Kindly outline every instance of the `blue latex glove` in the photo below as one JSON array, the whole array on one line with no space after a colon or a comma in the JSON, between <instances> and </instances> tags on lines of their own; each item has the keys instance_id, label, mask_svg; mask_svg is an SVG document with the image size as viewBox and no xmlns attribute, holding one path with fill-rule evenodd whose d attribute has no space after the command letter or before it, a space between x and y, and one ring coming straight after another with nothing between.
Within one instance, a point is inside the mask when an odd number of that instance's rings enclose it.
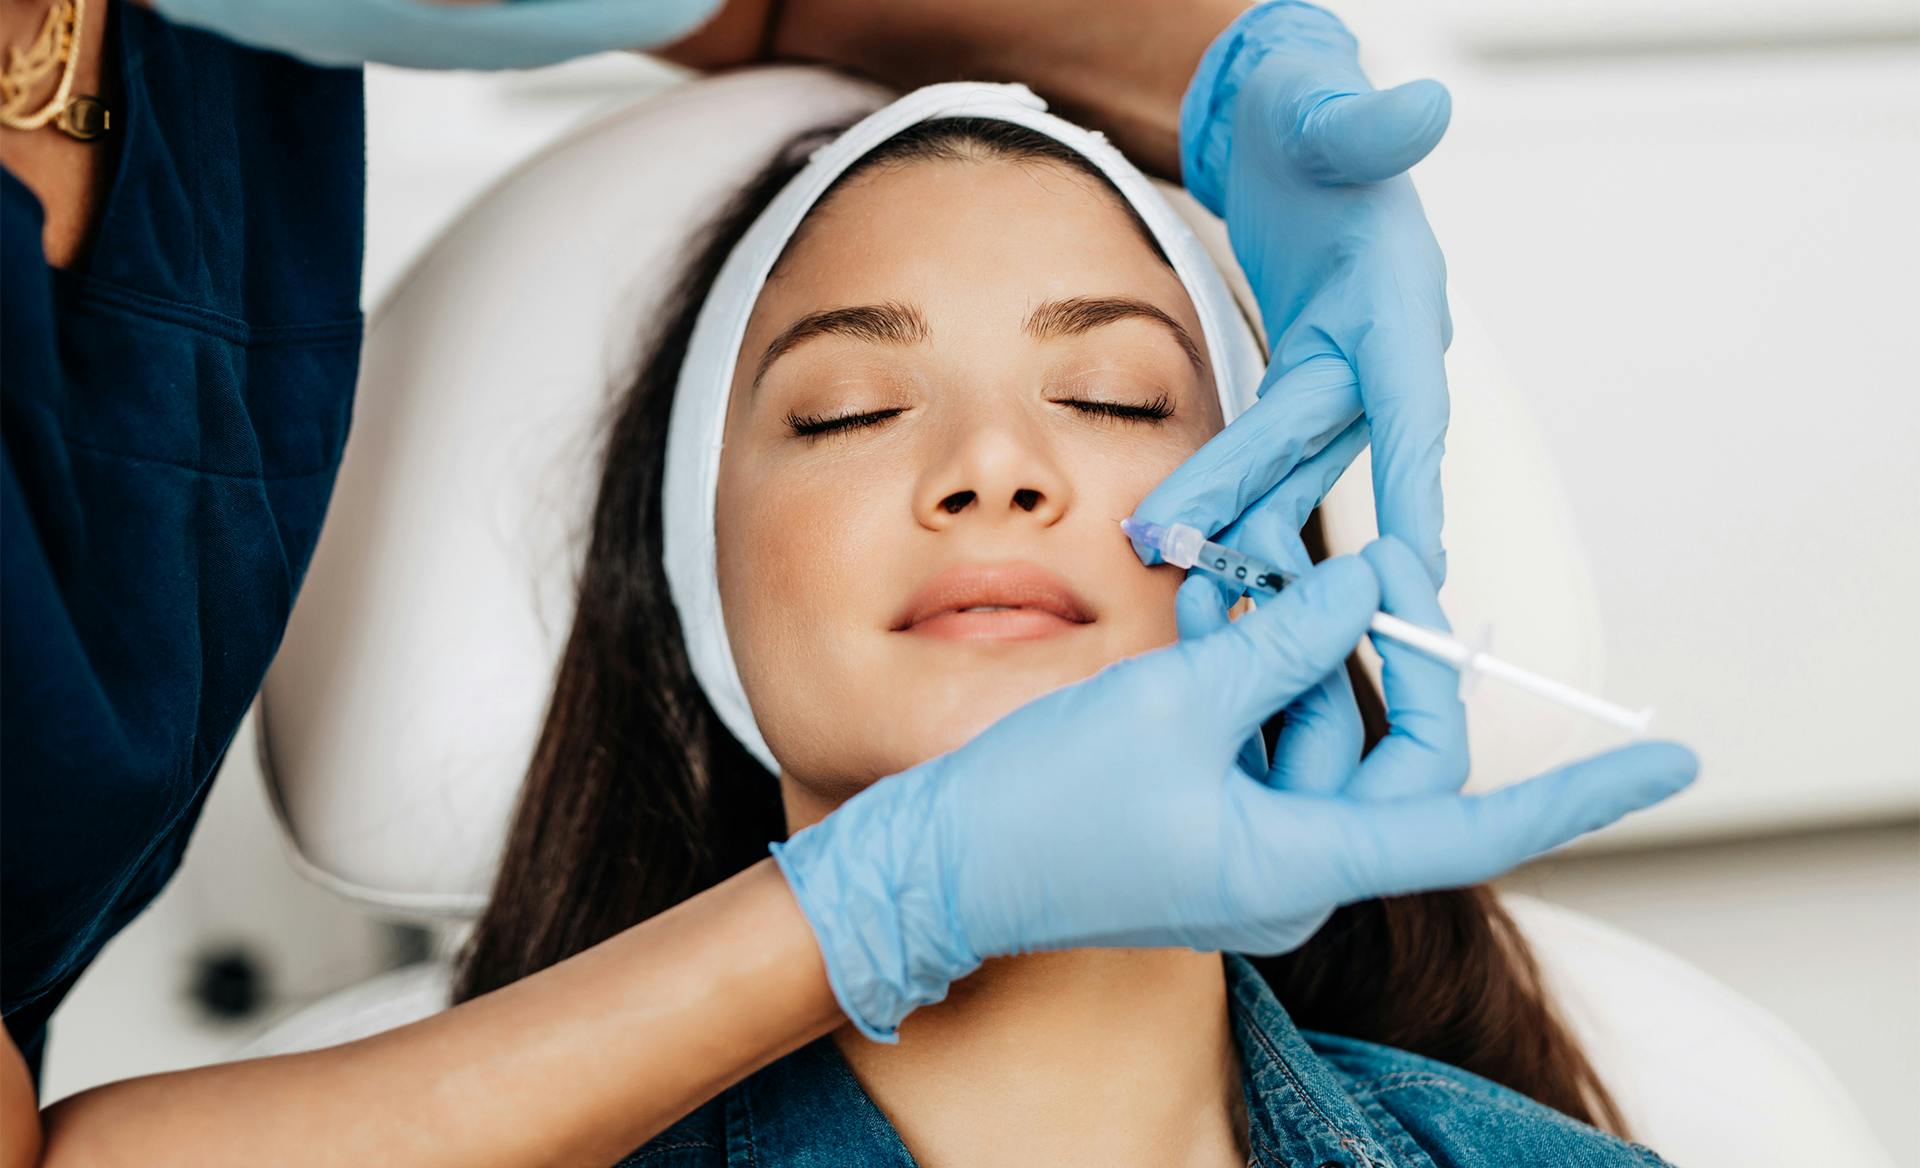
<instances>
[{"instance_id":1,"label":"blue latex glove","mask_svg":"<svg viewBox=\"0 0 1920 1168\"><path fill-rule=\"evenodd\" d=\"M518 0L472 5L420 0L152 0L153 6L171 21L206 29L252 47L288 53L318 65L348 66L374 62L424 69L505 69L538 67L597 52L665 46L694 31L720 8L721 0Z\"/></svg>"},{"instance_id":2,"label":"blue latex glove","mask_svg":"<svg viewBox=\"0 0 1920 1168\"><path fill-rule=\"evenodd\" d=\"M1669 744L1640 744L1483 796L1458 795L1466 770L1464 727L1452 671L1393 644L1382 644L1395 736L1332 782L1319 770L1289 771L1284 745L1275 770L1255 776L1236 763L1236 747L1266 718L1342 665L1378 603L1413 620L1437 620L1432 583L1407 549L1388 544L1310 570L1281 596L1228 625L1224 601L1210 584L1190 579L1179 597L1186 637L1173 646L1128 659L1017 710L960 749L875 784L772 850L818 940L838 1002L867 1037L894 1042L899 1022L990 956L1072 947L1175 946L1265 954L1286 952L1306 941L1339 905L1376 896L1483 881L1546 849L1667 797L1691 781L1696 765L1688 751Z\"/></svg>"},{"instance_id":3,"label":"blue latex glove","mask_svg":"<svg viewBox=\"0 0 1920 1168\"><path fill-rule=\"evenodd\" d=\"M1451 99L1437 82L1421 81L1376 93L1357 64L1355 39L1334 16L1308 4L1284 1L1252 8L1220 35L1206 53L1182 103L1181 130L1184 182L1198 199L1226 221L1233 249L1258 301L1273 355L1259 403L1194 455L1140 504L1135 517L1160 524L1187 523L1234 546L1239 519L1294 531L1370 439L1379 529L1417 548L1437 583L1445 578L1439 472L1449 408L1442 356L1451 336L1443 261L1406 171L1436 145L1448 122Z\"/></svg>"}]
</instances>

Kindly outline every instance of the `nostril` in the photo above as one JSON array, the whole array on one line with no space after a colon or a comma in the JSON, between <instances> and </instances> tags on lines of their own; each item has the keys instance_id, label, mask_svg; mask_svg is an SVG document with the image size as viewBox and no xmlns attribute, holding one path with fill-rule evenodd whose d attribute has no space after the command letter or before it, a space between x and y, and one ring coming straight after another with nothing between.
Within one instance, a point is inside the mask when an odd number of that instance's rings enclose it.
<instances>
[{"instance_id":1,"label":"nostril","mask_svg":"<svg viewBox=\"0 0 1920 1168\"><path fill-rule=\"evenodd\" d=\"M1037 490L1029 489L1018 489L1013 496L1013 503L1022 510L1031 512L1037 507L1041 499L1041 494Z\"/></svg>"},{"instance_id":2,"label":"nostril","mask_svg":"<svg viewBox=\"0 0 1920 1168\"><path fill-rule=\"evenodd\" d=\"M975 493L971 490L956 492L948 496L940 502L940 507L950 514L956 514L965 509L975 499Z\"/></svg>"}]
</instances>

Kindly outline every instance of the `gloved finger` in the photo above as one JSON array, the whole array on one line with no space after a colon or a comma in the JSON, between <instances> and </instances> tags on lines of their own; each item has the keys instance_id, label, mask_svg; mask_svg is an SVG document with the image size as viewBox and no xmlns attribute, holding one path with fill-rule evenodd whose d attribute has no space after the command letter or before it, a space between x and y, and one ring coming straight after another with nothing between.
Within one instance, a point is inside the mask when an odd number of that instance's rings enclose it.
<instances>
[{"instance_id":1,"label":"gloved finger","mask_svg":"<svg viewBox=\"0 0 1920 1168\"><path fill-rule=\"evenodd\" d=\"M1698 758L1678 743L1645 741L1480 796L1440 795L1382 802L1337 802L1319 810L1340 834L1352 900L1424 890L1464 886L1490 879L1543 852L1668 798L1691 783L1698 771Z\"/></svg>"},{"instance_id":2,"label":"gloved finger","mask_svg":"<svg viewBox=\"0 0 1920 1168\"><path fill-rule=\"evenodd\" d=\"M1442 512L1441 466L1449 417L1443 341L1437 331L1427 327L1383 328L1371 330L1354 356L1373 447L1372 468L1379 532L1398 537L1421 556L1436 586L1445 582L1445 555L1441 542Z\"/></svg>"},{"instance_id":3,"label":"gloved finger","mask_svg":"<svg viewBox=\"0 0 1920 1168\"><path fill-rule=\"evenodd\" d=\"M1355 420L1323 449L1301 464L1217 535L1215 541L1266 560L1289 571L1297 570L1279 551L1299 543L1299 533L1310 515L1370 440L1365 418ZM1300 563L1309 562L1302 547Z\"/></svg>"},{"instance_id":4,"label":"gloved finger","mask_svg":"<svg viewBox=\"0 0 1920 1168\"><path fill-rule=\"evenodd\" d=\"M1185 683L1212 697L1225 730L1240 735L1250 733L1271 715L1307 691L1341 663L1359 639L1379 600L1378 584L1371 568L1357 556L1334 558L1308 571L1277 597L1204 639L1181 643L1189 670Z\"/></svg>"},{"instance_id":5,"label":"gloved finger","mask_svg":"<svg viewBox=\"0 0 1920 1168\"><path fill-rule=\"evenodd\" d=\"M1211 578L1194 572L1184 580L1176 596L1176 623L1180 640L1202 638L1230 624L1228 600L1213 583Z\"/></svg>"},{"instance_id":6,"label":"gloved finger","mask_svg":"<svg viewBox=\"0 0 1920 1168\"><path fill-rule=\"evenodd\" d=\"M1286 724L1277 742L1273 764L1248 771L1268 785L1282 789L1327 792L1338 791L1352 778L1365 737L1358 707L1342 661L1286 708ZM1233 536L1239 549L1276 565L1296 576L1311 570L1312 562L1299 533L1299 523L1288 526L1285 516L1275 517L1273 508L1255 507L1228 529L1221 539ZM1271 604L1272 599L1256 598L1256 605Z\"/></svg>"},{"instance_id":7,"label":"gloved finger","mask_svg":"<svg viewBox=\"0 0 1920 1168\"><path fill-rule=\"evenodd\" d=\"M1228 600L1210 577L1195 572L1185 580L1176 596L1176 622L1180 639L1185 640L1203 637L1225 627L1230 621ZM1237 763L1248 776L1256 778L1266 773L1268 768L1264 738L1257 729L1243 739L1237 755Z\"/></svg>"},{"instance_id":8,"label":"gloved finger","mask_svg":"<svg viewBox=\"0 0 1920 1168\"><path fill-rule=\"evenodd\" d=\"M1316 106L1302 123L1299 148L1309 176L1328 185L1375 183L1404 172L1425 157L1439 142L1450 121L1451 103L1449 91L1436 80L1417 80L1383 91L1356 93L1327 100Z\"/></svg>"},{"instance_id":9,"label":"gloved finger","mask_svg":"<svg viewBox=\"0 0 1920 1168\"><path fill-rule=\"evenodd\" d=\"M1285 723L1277 740L1272 766L1265 772L1265 785L1284 790L1332 794L1341 791L1354 777L1364 744L1364 731L1352 685L1343 661L1287 708Z\"/></svg>"},{"instance_id":10,"label":"gloved finger","mask_svg":"<svg viewBox=\"0 0 1920 1168\"><path fill-rule=\"evenodd\" d=\"M1337 438L1362 411L1355 373L1343 358L1322 355L1308 360L1278 376L1251 409L1228 424L1151 491L1132 514L1135 519L1167 525L1184 522L1211 536L1233 521L1291 471ZM1136 553L1149 565L1158 562L1158 552L1136 546Z\"/></svg>"},{"instance_id":11,"label":"gloved finger","mask_svg":"<svg viewBox=\"0 0 1920 1168\"><path fill-rule=\"evenodd\" d=\"M1375 636L1371 640L1382 658L1384 699L1390 728L1387 736L1373 748L1345 791L1355 799L1380 800L1458 791L1466 781L1469 768L1468 740L1464 706L1459 696L1460 675L1452 667L1387 637ZM1451 631L1425 567L1405 544L1390 536L1375 541L1361 552L1381 581L1382 611L1429 628Z\"/></svg>"}]
</instances>

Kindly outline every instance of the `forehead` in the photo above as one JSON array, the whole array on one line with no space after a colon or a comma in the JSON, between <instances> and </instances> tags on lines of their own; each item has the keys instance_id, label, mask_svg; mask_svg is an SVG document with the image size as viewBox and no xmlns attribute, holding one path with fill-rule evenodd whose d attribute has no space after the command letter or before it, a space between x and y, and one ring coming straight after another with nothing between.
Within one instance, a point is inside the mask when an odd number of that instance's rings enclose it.
<instances>
[{"instance_id":1,"label":"forehead","mask_svg":"<svg viewBox=\"0 0 1920 1168\"><path fill-rule=\"evenodd\" d=\"M1153 248L1114 192L1092 176L1046 160L942 160L896 163L856 175L811 212L763 290L748 328L747 345L762 344L796 316L828 306L910 300L921 307L939 339L941 317L953 328L1016 328L1035 304L1058 297L1130 295L1148 300L1182 322L1197 339L1199 322L1183 284Z\"/></svg>"}]
</instances>

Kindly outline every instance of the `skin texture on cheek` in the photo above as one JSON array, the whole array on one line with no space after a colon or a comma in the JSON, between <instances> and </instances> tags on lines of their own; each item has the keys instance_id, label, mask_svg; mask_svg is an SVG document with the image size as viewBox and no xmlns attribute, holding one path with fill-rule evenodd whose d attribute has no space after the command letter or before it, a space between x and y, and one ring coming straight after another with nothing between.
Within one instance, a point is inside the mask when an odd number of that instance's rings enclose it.
<instances>
[{"instance_id":1,"label":"skin texture on cheek","mask_svg":"<svg viewBox=\"0 0 1920 1168\"><path fill-rule=\"evenodd\" d=\"M825 782L842 773L847 795L889 770L866 774L882 762L861 763L875 754L862 717L822 718L816 700L835 690L835 704L862 702L859 686L849 688L845 679L880 667L864 655L861 634L876 635L878 630L860 627L875 586L872 577L887 567L885 541L862 518L876 514L867 484L829 474L767 476L762 487L723 479L718 537L720 586L730 642L760 730L786 769L798 766Z\"/></svg>"}]
</instances>

